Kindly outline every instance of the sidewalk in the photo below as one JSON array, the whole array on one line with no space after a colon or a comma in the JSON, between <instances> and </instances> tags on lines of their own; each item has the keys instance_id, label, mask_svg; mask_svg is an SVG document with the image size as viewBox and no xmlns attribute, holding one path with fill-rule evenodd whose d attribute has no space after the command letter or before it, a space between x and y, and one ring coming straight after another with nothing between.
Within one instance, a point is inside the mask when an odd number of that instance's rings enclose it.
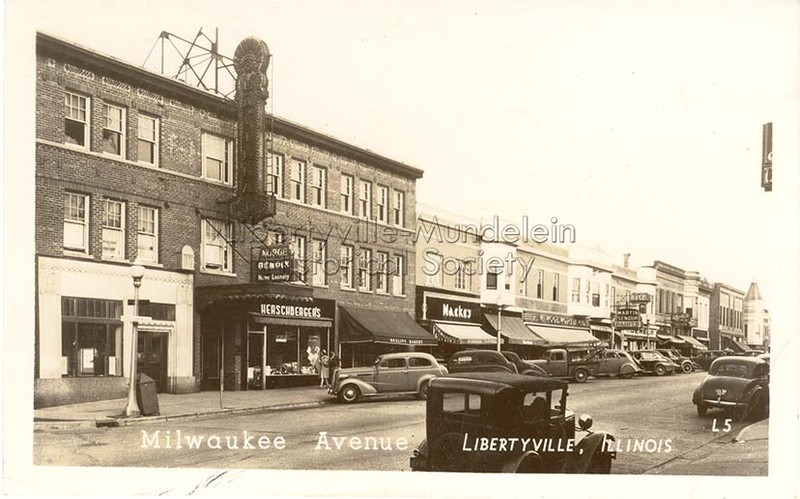
<instances>
[{"instance_id":1,"label":"sidewalk","mask_svg":"<svg viewBox=\"0 0 800 499\"><path fill-rule=\"evenodd\" d=\"M744 427L733 439L729 437L719 438L701 447L683 455L674 461L658 469L649 471L649 473L675 475L711 475L734 476L768 476L768 450L769 418Z\"/></svg>"},{"instance_id":2,"label":"sidewalk","mask_svg":"<svg viewBox=\"0 0 800 499\"><path fill-rule=\"evenodd\" d=\"M285 389L224 392L222 398L223 404L221 408L219 392L211 391L178 395L162 393L158 395L160 415L130 419L124 419L122 415L128 399L116 399L43 408L34 410L34 430L58 429L103 426L119 426L219 414L233 414L263 411L317 407L335 401L334 397L328 395L327 390L316 387L285 388Z\"/></svg>"}]
</instances>

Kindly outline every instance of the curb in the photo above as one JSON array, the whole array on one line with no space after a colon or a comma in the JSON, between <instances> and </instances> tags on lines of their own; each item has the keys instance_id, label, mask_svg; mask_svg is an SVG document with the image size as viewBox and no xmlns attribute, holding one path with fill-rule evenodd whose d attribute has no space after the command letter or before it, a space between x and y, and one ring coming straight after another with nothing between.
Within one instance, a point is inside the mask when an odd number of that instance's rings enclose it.
<instances>
[{"instance_id":1,"label":"curb","mask_svg":"<svg viewBox=\"0 0 800 499\"><path fill-rule=\"evenodd\" d=\"M237 415L299 409L309 409L330 404L331 401L319 400L321 401L284 404L280 405L227 409L218 409L200 412L169 415L159 415L128 419L120 418L107 418L91 420L42 421L34 422L34 431L51 430L60 430L86 428L113 428L155 423L176 420L198 419L226 414Z\"/></svg>"},{"instance_id":2,"label":"curb","mask_svg":"<svg viewBox=\"0 0 800 499\"><path fill-rule=\"evenodd\" d=\"M769 425L769 418L755 422L741 429L737 434L732 440L732 442L737 443L745 443L751 441L759 440L763 440L765 438L756 438L754 439L742 438L742 436L755 426L764 424Z\"/></svg>"}]
</instances>

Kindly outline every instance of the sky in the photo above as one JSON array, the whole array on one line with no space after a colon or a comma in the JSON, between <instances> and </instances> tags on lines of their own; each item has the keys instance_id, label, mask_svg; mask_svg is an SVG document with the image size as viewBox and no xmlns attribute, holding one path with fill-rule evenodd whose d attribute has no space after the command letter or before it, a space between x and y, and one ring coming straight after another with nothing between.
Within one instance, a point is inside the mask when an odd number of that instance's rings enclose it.
<instances>
[{"instance_id":1,"label":"sky","mask_svg":"<svg viewBox=\"0 0 800 499\"><path fill-rule=\"evenodd\" d=\"M201 26L209 35L219 28L221 52L231 56L240 39L253 34L267 42L273 55L269 74L272 81L270 109L281 116L425 170L417 186L417 201L468 216L498 215L514 222L526 216L534 223L548 223L552 217L576 227L579 245L598 246L616 257L632 252L634 264L650 264L655 258L745 290L755 278L767 300L779 292L773 255L796 211L796 183L791 183L797 163L798 5L793 1L727 2L572 1L430 2L226 2L223 10L218 2L137 2L135 10L115 2L76 1L67 3L38 0L31 26L132 63L142 65L161 30L191 39ZM774 122L775 190L766 194L760 187L761 125Z\"/></svg>"}]
</instances>

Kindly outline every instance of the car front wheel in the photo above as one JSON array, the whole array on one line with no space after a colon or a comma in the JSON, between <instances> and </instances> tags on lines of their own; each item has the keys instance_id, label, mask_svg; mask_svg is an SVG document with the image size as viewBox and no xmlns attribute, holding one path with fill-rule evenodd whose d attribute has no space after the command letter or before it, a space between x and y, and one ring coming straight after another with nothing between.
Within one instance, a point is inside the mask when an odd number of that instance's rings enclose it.
<instances>
[{"instance_id":1,"label":"car front wheel","mask_svg":"<svg viewBox=\"0 0 800 499\"><path fill-rule=\"evenodd\" d=\"M655 374L658 376L663 376L666 372L666 368L662 365L657 365L655 368Z\"/></svg>"},{"instance_id":2,"label":"car front wheel","mask_svg":"<svg viewBox=\"0 0 800 499\"><path fill-rule=\"evenodd\" d=\"M587 380L589 376L589 372L587 370L583 369L578 369L574 372L573 377L574 381L578 383L582 383L586 381Z\"/></svg>"},{"instance_id":3,"label":"car front wheel","mask_svg":"<svg viewBox=\"0 0 800 499\"><path fill-rule=\"evenodd\" d=\"M359 399L360 395L360 391L357 386L352 385L348 385L341 389L339 393L339 397L342 402L347 403L354 403Z\"/></svg>"},{"instance_id":4,"label":"car front wheel","mask_svg":"<svg viewBox=\"0 0 800 499\"><path fill-rule=\"evenodd\" d=\"M418 398L422 400L426 400L428 395L429 387L429 382L425 381L427 382L422 383L417 394L417 398Z\"/></svg>"},{"instance_id":5,"label":"car front wheel","mask_svg":"<svg viewBox=\"0 0 800 499\"><path fill-rule=\"evenodd\" d=\"M693 367L690 362L685 362L682 367L682 371L687 374L692 372L693 371Z\"/></svg>"}]
</instances>

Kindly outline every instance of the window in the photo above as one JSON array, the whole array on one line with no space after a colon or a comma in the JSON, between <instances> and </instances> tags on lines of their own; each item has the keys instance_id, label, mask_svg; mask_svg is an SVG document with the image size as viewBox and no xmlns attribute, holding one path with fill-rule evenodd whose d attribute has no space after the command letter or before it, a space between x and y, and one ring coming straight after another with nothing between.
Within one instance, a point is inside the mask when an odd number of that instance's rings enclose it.
<instances>
[{"instance_id":1,"label":"window","mask_svg":"<svg viewBox=\"0 0 800 499\"><path fill-rule=\"evenodd\" d=\"M359 210L358 215L362 218L371 219L371 183L367 181L360 181L359 186Z\"/></svg>"},{"instance_id":2,"label":"window","mask_svg":"<svg viewBox=\"0 0 800 499\"><path fill-rule=\"evenodd\" d=\"M494 272L488 272L487 275L487 279L486 286L488 290L496 290L498 286L498 273Z\"/></svg>"},{"instance_id":3,"label":"window","mask_svg":"<svg viewBox=\"0 0 800 499\"><path fill-rule=\"evenodd\" d=\"M425 275L425 281L427 286L439 287L443 287L443 271L442 267L443 259L443 255L430 251L426 251L425 256L424 254L425 265L422 270Z\"/></svg>"},{"instance_id":4,"label":"window","mask_svg":"<svg viewBox=\"0 0 800 499\"><path fill-rule=\"evenodd\" d=\"M137 257L143 262L158 263L158 210L147 206L139 206L138 211L137 236Z\"/></svg>"},{"instance_id":5,"label":"window","mask_svg":"<svg viewBox=\"0 0 800 499\"><path fill-rule=\"evenodd\" d=\"M378 190L379 188L377 203L377 220L382 223L388 223L388 217L389 191L388 187L379 186Z\"/></svg>"},{"instance_id":6,"label":"window","mask_svg":"<svg viewBox=\"0 0 800 499\"><path fill-rule=\"evenodd\" d=\"M306 182L306 162L299 160L293 160L292 164L290 182L290 193L291 199L301 202L305 202L306 198L305 192Z\"/></svg>"},{"instance_id":7,"label":"window","mask_svg":"<svg viewBox=\"0 0 800 499\"><path fill-rule=\"evenodd\" d=\"M475 416L480 415L481 401L480 395L457 392L447 392L442 395L442 412L447 413L463 413L464 415Z\"/></svg>"},{"instance_id":8,"label":"window","mask_svg":"<svg viewBox=\"0 0 800 499\"><path fill-rule=\"evenodd\" d=\"M395 190L394 193L393 218L393 223L398 226L405 227L404 212L404 192Z\"/></svg>"},{"instance_id":9,"label":"window","mask_svg":"<svg viewBox=\"0 0 800 499\"><path fill-rule=\"evenodd\" d=\"M340 196L340 211L344 213L351 214L353 213L353 177L348 175L342 175L340 182L341 183L340 188L341 195Z\"/></svg>"},{"instance_id":10,"label":"window","mask_svg":"<svg viewBox=\"0 0 800 499\"><path fill-rule=\"evenodd\" d=\"M585 289L585 303L592 303L591 298L592 284L590 280L586 280L586 283L582 282L583 289Z\"/></svg>"},{"instance_id":11,"label":"window","mask_svg":"<svg viewBox=\"0 0 800 499\"><path fill-rule=\"evenodd\" d=\"M382 252L377 252L377 265L378 267L376 271L377 277L377 282L376 287L378 292L388 294L389 279L390 271L389 273L388 263L389 257L388 253Z\"/></svg>"},{"instance_id":12,"label":"window","mask_svg":"<svg viewBox=\"0 0 800 499\"><path fill-rule=\"evenodd\" d=\"M124 108L108 104L103 104L104 117L102 135L102 151L109 154L124 157L125 146L126 114Z\"/></svg>"},{"instance_id":13,"label":"window","mask_svg":"<svg viewBox=\"0 0 800 499\"><path fill-rule=\"evenodd\" d=\"M581 282L580 278L573 278L572 280L571 301L574 303L580 303L580 286Z\"/></svg>"},{"instance_id":14,"label":"window","mask_svg":"<svg viewBox=\"0 0 800 499\"><path fill-rule=\"evenodd\" d=\"M312 239L312 285L317 286L326 286L327 284L326 262L327 256L327 248L326 241L317 239Z\"/></svg>"},{"instance_id":15,"label":"window","mask_svg":"<svg viewBox=\"0 0 800 499\"><path fill-rule=\"evenodd\" d=\"M204 269L232 272L232 247L230 242L232 238L232 226L228 223L222 221L208 220L203 220L203 230L202 234L203 266Z\"/></svg>"},{"instance_id":16,"label":"window","mask_svg":"<svg viewBox=\"0 0 800 499\"><path fill-rule=\"evenodd\" d=\"M312 166L311 173L311 204L324 208L326 207L326 187L327 173L326 169L318 166Z\"/></svg>"},{"instance_id":17,"label":"window","mask_svg":"<svg viewBox=\"0 0 800 499\"><path fill-rule=\"evenodd\" d=\"M285 243L285 233L281 230L267 230L266 245L280 245Z\"/></svg>"},{"instance_id":18,"label":"window","mask_svg":"<svg viewBox=\"0 0 800 499\"><path fill-rule=\"evenodd\" d=\"M537 285L536 298L538 299L542 299L543 297L544 281L544 271L542 270L538 270L537 275Z\"/></svg>"},{"instance_id":19,"label":"window","mask_svg":"<svg viewBox=\"0 0 800 499\"><path fill-rule=\"evenodd\" d=\"M406 363L405 359L401 358L394 358L390 359L385 359L380 362L379 367L380 368L401 369L406 367Z\"/></svg>"},{"instance_id":20,"label":"window","mask_svg":"<svg viewBox=\"0 0 800 499\"><path fill-rule=\"evenodd\" d=\"M560 277L558 273L554 273L553 278L552 297L552 301L559 301L559 279Z\"/></svg>"},{"instance_id":21,"label":"window","mask_svg":"<svg viewBox=\"0 0 800 499\"><path fill-rule=\"evenodd\" d=\"M231 169L232 141L227 139L206 133L203 133L203 151L204 157L203 172L203 176L208 179L226 184L230 184L231 180Z\"/></svg>"},{"instance_id":22,"label":"window","mask_svg":"<svg viewBox=\"0 0 800 499\"><path fill-rule=\"evenodd\" d=\"M371 276L372 252L368 249L361 249L358 262L358 288L362 291L371 291Z\"/></svg>"},{"instance_id":23,"label":"window","mask_svg":"<svg viewBox=\"0 0 800 499\"><path fill-rule=\"evenodd\" d=\"M159 124L159 119L142 114L138 114L138 121L137 142L138 152L138 161L150 164L157 166L159 162L159 139L160 135Z\"/></svg>"},{"instance_id":24,"label":"window","mask_svg":"<svg viewBox=\"0 0 800 499\"><path fill-rule=\"evenodd\" d=\"M341 282L341 287L353 289L353 246L342 245L340 249L340 260Z\"/></svg>"},{"instance_id":25,"label":"window","mask_svg":"<svg viewBox=\"0 0 800 499\"><path fill-rule=\"evenodd\" d=\"M62 297L62 329L61 348L64 361L64 376L122 376L122 301L67 297Z\"/></svg>"},{"instance_id":26,"label":"window","mask_svg":"<svg viewBox=\"0 0 800 499\"><path fill-rule=\"evenodd\" d=\"M80 194L66 192L64 198L64 211L63 248L71 250L76 250L88 253L88 218L89 196Z\"/></svg>"},{"instance_id":27,"label":"window","mask_svg":"<svg viewBox=\"0 0 800 499\"><path fill-rule=\"evenodd\" d=\"M404 281L404 258L400 255L395 255L392 270L392 293L396 296L405 296Z\"/></svg>"},{"instance_id":28,"label":"window","mask_svg":"<svg viewBox=\"0 0 800 499\"><path fill-rule=\"evenodd\" d=\"M427 358L415 357L410 357L408 360L409 367L431 367L432 365L431 361Z\"/></svg>"},{"instance_id":29,"label":"window","mask_svg":"<svg viewBox=\"0 0 800 499\"><path fill-rule=\"evenodd\" d=\"M617 287L613 286L611 288L611 302L612 306L615 306L616 304L616 288Z\"/></svg>"},{"instance_id":30,"label":"window","mask_svg":"<svg viewBox=\"0 0 800 499\"><path fill-rule=\"evenodd\" d=\"M122 202L113 200L105 199L103 204L102 225L102 257L109 259L124 259L125 255L125 206Z\"/></svg>"},{"instance_id":31,"label":"window","mask_svg":"<svg viewBox=\"0 0 800 499\"><path fill-rule=\"evenodd\" d=\"M610 294L611 296L610 289L610 284L606 283L605 286L604 301L604 305L605 307L609 307L610 303Z\"/></svg>"},{"instance_id":32,"label":"window","mask_svg":"<svg viewBox=\"0 0 800 499\"><path fill-rule=\"evenodd\" d=\"M70 92L65 92L65 120L64 124L65 140L66 144L72 144L87 148L89 144L89 107L89 98Z\"/></svg>"},{"instance_id":33,"label":"window","mask_svg":"<svg viewBox=\"0 0 800 499\"><path fill-rule=\"evenodd\" d=\"M455 275L455 288L459 290L466 290L466 262L459 260ZM524 282L522 285L524 286Z\"/></svg>"},{"instance_id":34,"label":"window","mask_svg":"<svg viewBox=\"0 0 800 499\"><path fill-rule=\"evenodd\" d=\"M300 281L306 282L306 265L307 261L306 256L306 241L305 237L299 236L294 236L292 243L292 252L294 260L294 268L295 278Z\"/></svg>"},{"instance_id":35,"label":"window","mask_svg":"<svg viewBox=\"0 0 800 499\"><path fill-rule=\"evenodd\" d=\"M284 156L272 153L268 153L267 158L266 183L266 192L273 195L277 198L281 198L283 195L283 186Z\"/></svg>"}]
</instances>

